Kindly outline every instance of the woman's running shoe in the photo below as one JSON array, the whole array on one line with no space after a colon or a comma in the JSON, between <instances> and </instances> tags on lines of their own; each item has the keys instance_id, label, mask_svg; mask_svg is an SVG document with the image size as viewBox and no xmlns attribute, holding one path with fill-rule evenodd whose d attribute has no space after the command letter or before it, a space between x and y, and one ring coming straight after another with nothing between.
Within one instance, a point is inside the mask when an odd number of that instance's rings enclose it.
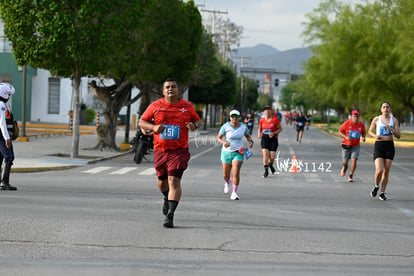
<instances>
[{"instance_id":1,"label":"woman's running shoe","mask_svg":"<svg viewBox=\"0 0 414 276\"><path fill-rule=\"evenodd\" d=\"M377 193L379 189L379 186L374 186L374 187L371 192L371 197L376 197Z\"/></svg>"},{"instance_id":2,"label":"woman's running shoe","mask_svg":"<svg viewBox=\"0 0 414 276\"><path fill-rule=\"evenodd\" d=\"M231 200L239 200L239 197L237 193L233 191L230 197Z\"/></svg>"}]
</instances>

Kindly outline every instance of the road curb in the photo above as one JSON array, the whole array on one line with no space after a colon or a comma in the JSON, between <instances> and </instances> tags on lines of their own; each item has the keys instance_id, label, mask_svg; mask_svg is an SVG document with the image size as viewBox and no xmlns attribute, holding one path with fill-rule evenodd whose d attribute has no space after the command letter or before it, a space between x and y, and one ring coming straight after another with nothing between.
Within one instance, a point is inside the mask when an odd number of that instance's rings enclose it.
<instances>
[{"instance_id":1,"label":"road curb","mask_svg":"<svg viewBox=\"0 0 414 276\"><path fill-rule=\"evenodd\" d=\"M122 152L121 153L111 156L109 156L100 158L91 160L85 163L90 164L92 164L104 161L121 157L125 155L127 155L132 152L132 149L124 152Z\"/></svg>"},{"instance_id":2,"label":"road curb","mask_svg":"<svg viewBox=\"0 0 414 276\"><path fill-rule=\"evenodd\" d=\"M414 142L410 142L395 140L394 138L394 145L397 147L410 148L414 148ZM342 140L337 133L337 132L329 130L324 129L316 125L317 128L321 131L327 134L337 138L340 140ZM365 143L372 144L376 143L375 142L375 139L371 137L366 137L366 139Z\"/></svg>"},{"instance_id":3,"label":"road curb","mask_svg":"<svg viewBox=\"0 0 414 276\"><path fill-rule=\"evenodd\" d=\"M122 152L114 155L90 160L81 165L76 165L70 164L57 166L53 166L31 167L26 167L12 168L11 171L13 173L24 173L50 171L57 170L55 171L61 170L65 170L84 166L88 164L93 164L104 161L121 157L128 154L132 152L132 150Z\"/></svg>"}]
</instances>

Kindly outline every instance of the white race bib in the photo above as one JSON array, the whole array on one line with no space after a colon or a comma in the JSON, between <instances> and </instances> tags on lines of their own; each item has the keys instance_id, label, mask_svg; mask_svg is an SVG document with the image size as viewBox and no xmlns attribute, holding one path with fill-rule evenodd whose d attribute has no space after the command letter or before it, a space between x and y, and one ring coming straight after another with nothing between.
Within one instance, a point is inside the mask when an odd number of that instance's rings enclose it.
<instances>
[{"instance_id":1,"label":"white race bib","mask_svg":"<svg viewBox=\"0 0 414 276\"><path fill-rule=\"evenodd\" d=\"M178 125L162 125L165 127L164 131L160 133L160 138L166 140L178 140L180 137L180 126Z\"/></svg>"}]
</instances>

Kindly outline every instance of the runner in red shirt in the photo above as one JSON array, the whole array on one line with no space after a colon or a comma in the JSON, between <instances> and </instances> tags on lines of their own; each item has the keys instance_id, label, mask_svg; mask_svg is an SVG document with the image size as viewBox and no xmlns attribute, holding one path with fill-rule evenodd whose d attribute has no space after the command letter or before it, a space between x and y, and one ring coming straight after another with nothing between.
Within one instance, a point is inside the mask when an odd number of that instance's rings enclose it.
<instances>
[{"instance_id":1,"label":"runner in red shirt","mask_svg":"<svg viewBox=\"0 0 414 276\"><path fill-rule=\"evenodd\" d=\"M164 126L163 131L154 136L154 149L159 150L164 152L168 150L184 149L188 149L188 137L189 127L187 127L187 123L193 123L201 119L199 117L191 103L181 99L177 103L173 104L168 103L164 97L150 104L140 119L147 121L154 119L154 124Z\"/></svg>"},{"instance_id":2,"label":"runner in red shirt","mask_svg":"<svg viewBox=\"0 0 414 276\"><path fill-rule=\"evenodd\" d=\"M345 176L348 166L348 162L351 158L351 167L349 176L348 181L353 183L353 175L356 169L357 165L357 160L359 156L360 148L360 138L362 135L362 141L365 142L366 132L364 124L360 120L360 114L358 110L353 110L351 114L351 118L343 123L339 129L338 133L343 139L342 144L342 158L343 160L341 172L341 176Z\"/></svg>"},{"instance_id":3,"label":"runner in red shirt","mask_svg":"<svg viewBox=\"0 0 414 276\"><path fill-rule=\"evenodd\" d=\"M174 214L181 197L181 180L183 173L187 167L190 156L188 145L188 130L194 131L201 125L201 121L199 117L191 103L180 98L178 84L175 79L167 79L163 85L163 90L164 98L158 100L150 104L142 116L139 122L139 126L146 130L150 130L154 132L154 164L158 178L158 187L164 196L163 213L165 217L164 227L170 228L174 228L173 221Z\"/></svg>"},{"instance_id":4,"label":"runner in red shirt","mask_svg":"<svg viewBox=\"0 0 414 276\"><path fill-rule=\"evenodd\" d=\"M290 125L291 117L291 115L289 111L286 111L285 120L286 126Z\"/></svg>"},{"instance_id":5,"label":"runner in red shirt","mask_svg":"<svg viewBox=\"0 0 414 276\"><path fill-rule=\"evenodd\" d=\"M278 134L282 131L282 127L277 116L273 114L272 107L268 106L264 106L264 111L265 115L260 119L259 123L258 134L258 138L261 139L261 145L263 156L264 173L263 176L265 179L268 175L268 169L270 168L272 174L277 173L273 166L273 163L276 156L276 151L278 147Z\"/></svg>"}]
</instances>

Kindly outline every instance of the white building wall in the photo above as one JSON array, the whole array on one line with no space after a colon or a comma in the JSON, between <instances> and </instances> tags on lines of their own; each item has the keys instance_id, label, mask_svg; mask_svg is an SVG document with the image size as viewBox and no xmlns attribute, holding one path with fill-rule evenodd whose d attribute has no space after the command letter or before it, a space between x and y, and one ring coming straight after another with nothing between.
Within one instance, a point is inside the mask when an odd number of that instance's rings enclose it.
<instances>
[{"instance_id":1,"label":"white building wall","mask_svg":"<svg viewBox=\"0 0 414 276\"><path fill-rule=\"evenodd\" d=\"M49 71L42 69L38 69L37 75L33 77L32 82L32 90L31 113L31 121L34 122L59 123L69 123L69 119L68 112L71 108L72 88L70 79L61 79L60 86L61 91L60 98L59 114L48 114L48 93L49 89L48 84L48 78L52 76Z\"/></svg>"},{"instance_id":2,"label":"white building wall","mask_svg":"<svg viewBox=\"0 0 414 276\"><path fill-rule=\"evenodd\" d=\"M48 114L48 94L49 90L48 83L48 79L52 77L49 71L42 69L38 69L37 75L33 77L32 82L31 122L34 122L68 124L70 119L68 113L72 108L72 100L73 88L71 79L67 78L61 78L60 85L60 99L59 114ZM84 103L89 107L92 105L94 96L87 85L94 79L92 78L85 77L81 79L80 90L80 103ZM140 101L136 101L131 107L131 118L137 112ZM139 92L135 87L132 92L132 98L136 96ZM120 114L126 114L126 106L121 110ZM100 120L104 120L102 116ZM100 109L95 111L101 111Z\"/></svg>"}]
</instances>

